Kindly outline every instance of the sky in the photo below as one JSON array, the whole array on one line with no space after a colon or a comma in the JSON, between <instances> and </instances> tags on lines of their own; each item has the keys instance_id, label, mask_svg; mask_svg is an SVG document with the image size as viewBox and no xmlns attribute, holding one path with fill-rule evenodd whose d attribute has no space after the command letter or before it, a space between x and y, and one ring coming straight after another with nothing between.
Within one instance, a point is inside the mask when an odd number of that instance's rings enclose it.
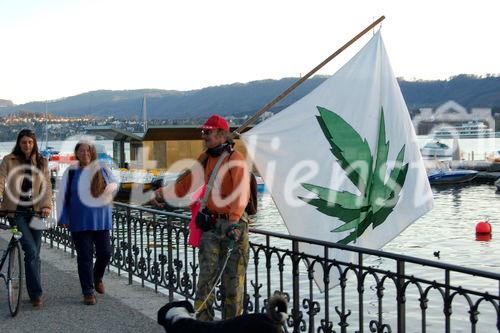
<instances>
[{"instance_id":1,"label":"sky","mask_svg":"<svg viewBox=\"0 0 500 333\"><path fill-rule=\"evenodd\" d=\"M143 0L139 1L117 0L0 0L0 99L7 99L19 104L34 101L51 100L100 89L114 90L152 88L174 90L190 90L213 86L304 75L381 15L387 16L382 25L382 35L396 76L408 79L445 79L462 73L480 75L500 73L500 49L498 16L500 12L500 0L477 1L428 0L414 1L370 0L330 1L316 0L181 0ZM317 73L331 76L373 36L370 32Z\"/></svg>"}]
</instances>

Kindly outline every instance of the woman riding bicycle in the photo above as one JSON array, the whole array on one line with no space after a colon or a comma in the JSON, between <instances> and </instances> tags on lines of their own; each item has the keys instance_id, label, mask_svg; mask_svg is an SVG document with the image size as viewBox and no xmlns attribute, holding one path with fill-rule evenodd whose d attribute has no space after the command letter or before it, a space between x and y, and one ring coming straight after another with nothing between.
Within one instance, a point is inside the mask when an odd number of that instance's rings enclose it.
<instances>
[{"instance_id":1,"label":"woman riding bicycle","mask_svg":"<svg viewBox=\"0 0 500 333\"><path fill-rule=\"evenodd\" d=\"M23 236L20 240L24 254L26 283L29 296L34 307L39 308L43 305L40 265L41 267L40 254L42 231L29 228L29 224L35 212L40 212L43 217L49 216L52 208L52 191L47 160L40 155L35 134L32 130L24 129L19 132L15 146L11 154L5 156L0 166L0 198L3 198L0 208L3 211L18 211L9 219L22 232Z\"/></svg>"}]
</instances>

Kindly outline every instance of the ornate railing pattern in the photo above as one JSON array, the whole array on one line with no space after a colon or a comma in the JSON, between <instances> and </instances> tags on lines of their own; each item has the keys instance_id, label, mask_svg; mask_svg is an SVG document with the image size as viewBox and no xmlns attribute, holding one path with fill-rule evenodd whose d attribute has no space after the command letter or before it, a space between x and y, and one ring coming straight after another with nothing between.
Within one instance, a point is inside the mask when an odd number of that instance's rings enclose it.
<instances>
[{"instance_id":1,"label":"ornate railing pattern","mask_svg":"<svg viewBox=\"0 0 500 333\"><path fill-rule=\"evenodd\" d=\"M298 332L442 332L491 332L500 331L500 274L459 267L407 256L313 240L253 229L250 235L251 250L246 280L245 308L247 312L262 312L265 308L266 300L277 290L288 294L290 299L289 331ZM120 274L127 274L130 284L135 279L167 293L169 301L175 298L193 299L198 275L197 250L187 245L189 217L183 214L170 213L118 203L114 203L112 243L113 249L112 266L116 267ZM64 229L54 229L44 233L45 241L56 247L72 248L70 236ZM329 256L332 249L354 252L358 259L356 263L341 262ZM298 250L303 243L315 244L324 250L324 256L312 256ZM312 276L315 271L322 273L326 291L320 294ZM220 290L216 291L216 308L220 310L223 305ZM339 278L331 280L333 270Z\"/></svg>"}]
</instances>

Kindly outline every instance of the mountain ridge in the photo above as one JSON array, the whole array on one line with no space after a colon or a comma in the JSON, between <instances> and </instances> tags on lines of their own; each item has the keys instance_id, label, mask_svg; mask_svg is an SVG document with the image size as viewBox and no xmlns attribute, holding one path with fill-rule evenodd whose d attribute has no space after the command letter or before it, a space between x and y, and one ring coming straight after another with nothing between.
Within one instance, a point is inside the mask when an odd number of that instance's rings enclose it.
<instances>
[{"instance_id":1,"label":"mountain ridge","mask_svg":"<svg viewBox=\"0 0 500 333\"><path fill-rule=\"evenodd\" d=\"M0 108L6 107L10 107L14 106L14 103L10 100L0 99Z\"/></svg>"},{"instance_id":2,"label":"mountain ridge","mask_svg":"<svg viewBox=\"0 0 500 333\"><path fill-rule=\"evenodd\" d=\"M196 90L184 91L152 89L118 90L96 90L47 102L47 111L55 115L75 117L84 115L99 117L112 116L123 119L142 118L143 95L147 95L148 118L153 119L187 119L204 118L211 114L232 115L252 114L268 103L290 86L299 78L270 79L208 87ZM479 77L472 75L461 74L446 80L409 81L398 79L403 94L409 109L414 110L424 107L436 107L449 100L453 100L467 108L478 107L490 107L496 110L500 107L500 76ZM327 76L316 76L306 81L270 111L277 112L300 99L328 78ZM45 112L46 102L32 102L14 106L9 100L0 100L4 102L0 110L0 115L21 111L41 113Z\"/></svg>"}]
</instances>

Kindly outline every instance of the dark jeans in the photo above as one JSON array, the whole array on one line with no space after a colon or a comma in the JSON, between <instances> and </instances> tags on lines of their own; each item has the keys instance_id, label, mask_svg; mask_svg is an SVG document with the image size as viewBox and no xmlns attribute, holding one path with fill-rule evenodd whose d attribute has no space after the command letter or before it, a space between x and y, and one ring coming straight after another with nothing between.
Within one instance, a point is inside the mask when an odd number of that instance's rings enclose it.
<instances>
[{"instance_id":1,"label":"dark jeans","mask_svg":"<svg viewBox=\"0 0 500 333\"><path fill-rule=\"evenodd\" d=\"M97 231L91 231L71 232L77 255L78 272L83 295L93 295L94 291L94 285L102 281L102 280L106 267L109 263L111 255L111 251L110 234L109 230L101 230ZM95 265L93 265L93 257L94 249L95 247L96 258Z\"/></svg>"},{"instance_id":2,"label":"dark jeans","mask_svg":"<svg viewBox=\"0 0 500 333\"><path fill-rule=\"evenodd\" d=\"M29 228L29 224L32 217L28 215L16 214L13 220L13 223L22 234L20 241L24 254L25 269L26 283L28 294L31 300L35 299L42 296L41 275L41 269L40 252L42 231Z\"/></svg>"}]
</instances>

